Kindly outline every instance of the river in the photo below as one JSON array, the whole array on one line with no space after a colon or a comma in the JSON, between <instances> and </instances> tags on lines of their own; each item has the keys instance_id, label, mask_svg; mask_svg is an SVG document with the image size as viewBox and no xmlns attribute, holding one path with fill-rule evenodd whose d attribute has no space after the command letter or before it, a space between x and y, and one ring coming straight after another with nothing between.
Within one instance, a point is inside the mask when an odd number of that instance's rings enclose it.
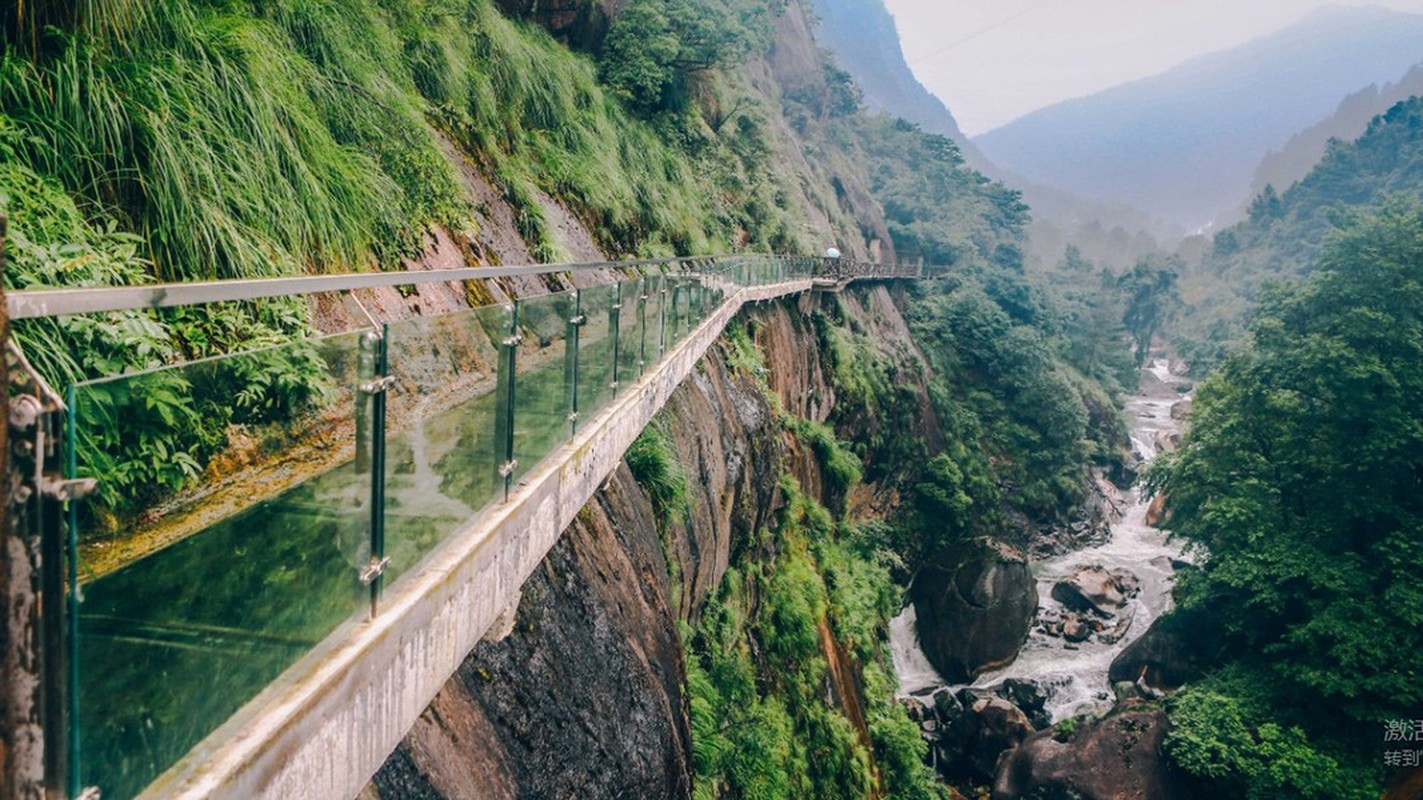
<instances>
[{"instance_id":1,"label":"river","mask_svg":"<svg viewBox=\"0 0 1423 800\"><path fill-rule=\"evenodd\" d=\"M1172 560L1181 558L1180 545L1166 541L1166 534L1144 523L1150 498L1132 488L1122 518L1111 526L1112 534L1106 543L1033 563L1039 596L1038 619L1057 614L1063 607L1050 596L1054 583L1092 564L1128 570L1140 580L1140 591L1118 615L1132 617L1124 636L1111 645L1100 642L1096 637L1074 645L1048 634L1035 624L1017 659L1007 667L981 675L972 686L993 686L1010 677L1034 682L1049 692L1045 708L1055 721L1080 714L1106 711L1113 703L1107 672L1114 657L1171 606ZM1127 399L1125 410L1133 447L1145 462L1155 457L1157 432L1178 433L1184 423L1171 417L1170 408L1183 399L1182 379L1171 374L1166 360L1159 359L1143 370L1140 393ZM893 663L899 679L901 695L922 695L946 683L934 670L920 648L911 603L890 624L890 640Z\"/></svg>"}]
</instances>

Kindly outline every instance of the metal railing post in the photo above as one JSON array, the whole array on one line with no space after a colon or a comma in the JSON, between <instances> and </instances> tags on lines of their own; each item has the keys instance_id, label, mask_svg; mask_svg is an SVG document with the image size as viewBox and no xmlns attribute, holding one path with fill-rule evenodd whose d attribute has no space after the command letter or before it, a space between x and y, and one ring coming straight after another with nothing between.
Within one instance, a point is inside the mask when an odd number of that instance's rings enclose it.
<instances>
[{"instance_id":1,"label":"metal railing post","mask_svg":"<svg viewBox=\"0 0 1423 800\"><path fill-rule=\"evenodd\" d=\"M63 725L63 747L59 747L60 736L46 731L46 757L50 760L49 749L53 745L59 752L53 756L56 775L66 774L68 797L79 797L83 790L81 768L81 739L79 697L79 605L81 598L78 581L78 497L67 501L67 533L61 558L58 542L52 547L44 547L41 562L46 576L43 582L45 595L60 596L58 564L65 564L66 600L64 609L49 628L57 630L63 625L63 642L45 644L55 648L49 651L59 657L53 671L65 673L66 688L62 691L56 688L51 691L52 701L63 704L51 717L54 723ZM72 383L66 390L66 413L51 411L49 417L61 416L62 421L52 426L54 431L64 430L64 474L70 480L77 479L76 388ZM47 530L51 522L42 524L42 541L51 537L58 541L59 532ZM50 513L41 512L42 520L54 519L53 525L58 525L58 508L56 503Z\"/></svg>"},{"instance_id":2,"label":"metal railing post","mask_svg":"<svg viewBox=\"0 0 1423 800\"><path fill-rule=\"evenodd\" d=\"M579 419L579 389L578 382L580 362L580 350L581 329L586 323L586 316L582 313L581 302L581 289L574 289L574 306L565 326L565 344L564 377L565 405L568 409L568 421L570 428L570 436L577 433Z\"/></svg>"},{"instance_id":3,"label":"metal railing post","mask_svg":"<svg viewBox=\"0 0 1423 800\"><path fill-rule=\"evenodd\" d=\"M647 277L639 278L638 291L638 303L637 308L639 335L639 355L639 375L645 374L646 368L647 328L647 302L649 298L647 292Z\"/></svg>"},{"instance_id":4,"label":"metal railing post","mask_svg":"<svg viewBox=\"0 0 1423 800\"><path fill-rule=\"evenodd\" d=\"M367 564L359 570L359 580L369 588L369 617L377 617L383 586L383 577L391 561L385 554L385 486L387 394L395 379L389 372L388 349L389 326L382 326L380 331L370 330L359 340L358 373L360 380L357 399L357 442L356 469L368 471L369 487L367 531L370 554Z\"/></svg>"},{"instance_id":5,"label":"metal railing post","mask_svg":"<svg viewBox=\"0 0 1423 800\"><path fill-rule=\"evenodd\" d=\"M518 326L519 300L515 300L509 308L510 317L507 337L502 341L496 403L496 427L495 438L497 473L503 484L503 500L507 502L511 488L513 475L518 463L514 457L515 443L516 360L518 347L521 341Z\"/></svg>"},{"instance_id":6,"label":"metal railing post","mask_svg":"<svg viewBox=\"0 0 1423 800\"><path fill-rule=\"evenodd\" d=\"M609 330L612 341L611 387L615 397L619 386L620 331L621 317L621 306L622 294L620 285L614 284L616 290L614 300L608 310Z\"/></svg>"},{"instance_id":7,"label":"metal railing post","mask_svg":"<svg viewBox=\"0 0 1423 800\"><path fill-rule=\"evenodd\" d=\"M666 352L667 299L666 276L661 275L659 281L659 309L658 332L658 352L659 360Z\"/></svg>"}]
</instances>

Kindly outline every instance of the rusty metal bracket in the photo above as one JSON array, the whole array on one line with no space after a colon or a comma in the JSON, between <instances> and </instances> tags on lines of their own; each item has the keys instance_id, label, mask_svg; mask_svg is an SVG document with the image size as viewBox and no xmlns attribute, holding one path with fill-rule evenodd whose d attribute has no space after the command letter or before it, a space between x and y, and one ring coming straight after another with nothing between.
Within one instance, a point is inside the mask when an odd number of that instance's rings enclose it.
<instances>
[{"instance_id":1,"label":"rusty metal bracket","mask_svg":"<svg viewBox=\"0 0 1423 800\"><path fill-rule=\"evenodd\" d=\"M386 572L391 562L391 557L386 557L380 558L372 557L370 562L366 566L362 568L359 574L359 580L364 585L369 585Z\"/></svg>"}]
</instances>

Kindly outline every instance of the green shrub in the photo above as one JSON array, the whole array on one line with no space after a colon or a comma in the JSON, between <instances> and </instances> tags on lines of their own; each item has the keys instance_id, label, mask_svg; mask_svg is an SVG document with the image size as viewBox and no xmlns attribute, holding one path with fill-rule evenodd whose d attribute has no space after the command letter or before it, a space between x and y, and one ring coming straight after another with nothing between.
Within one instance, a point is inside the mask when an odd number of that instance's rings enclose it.
<instances>
[{"instance_id":1,"label":"green shrub","mask_svg":"<svg viewBox=\"0 0 1423 800\"><path fill-rule=\"evenodd\" d=\"M1190 686L1167 701L1173 727L1162 749L1179 768L1205 781L1221 794L1256 800L1283 798L1334 800L1377 798L1381 791L1378 769L1347 767L1308 738L1301 728L1282 725L1270 718L1264 710L1205 686Z\"/></svg>"}]
</instances>

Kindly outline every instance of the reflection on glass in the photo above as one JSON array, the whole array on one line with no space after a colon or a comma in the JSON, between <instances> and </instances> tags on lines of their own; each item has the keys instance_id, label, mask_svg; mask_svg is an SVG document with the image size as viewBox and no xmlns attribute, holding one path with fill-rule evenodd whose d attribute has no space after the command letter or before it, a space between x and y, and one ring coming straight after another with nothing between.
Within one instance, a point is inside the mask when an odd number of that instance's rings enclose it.
<instances>
[{"instance_id":1,"label":"reflection on glass","mask_svg":"<svg viewBox=\"0 0 1423 800\"><path fill-rule=\"evenodd\" d=\"M610 284L581 289L582 314L587 320L581 331L579 344L578 409L580 424L587 424L613 397L615 330L612 326L617 320L620 290L617 284Z\"/></svg>"},{"instance_id":2,"label":"reflection on glass","mask_svg":"<svg viewBox=\"0 0 1423 800\"><path fill-rule=\"evenodd\" d=\"M616 378L621 387L629 386L637 380L642 373L641 361L642 357L641 349L643 329L644 305L642 298L642 288L643 280L639 277L619 283L620 327Z\"/></svg>"},{"instance_id":3,"label":"reflection on glass","mask_svg":"<svg viewBox=\"0 0 1423 800\"><path fill-rule=\"evenodd\" d=\"M575 307L575 291L522 299L517 306L521 340L517 356L514 397L514 457L517 463L513 476L515 482L568 438L573 393L566 384L565 358L567 326Z\"/></svg>"},{"instance_id":4,"label":"reflection on glass","mask_svg":"<svg viewBox=\"0 0 1423 800\"><path fill-rule=\"evenodd\" d=\"M497 472L504 459L498 433L498 373L503 342L511 336L513 306L504 305L393 323L386 327L389 368L396 381L388 394L386 475L384 508L386 552L391 561L386 577L386 587L502 493L503 479Z\"/></svg>"},{"instance_id":5,"label":"reflection on glass","mask_svg":"<svg viewBox=\"0 0 1423 800\"><path fill-rule=\"evenodd\" d=\"M76 653L79 676L77 715L81 753L77 766L83 786L99 786L105 798L127 798L137 793L338 626L364 608L365 592L356 570L368 558L369 474L358 474L349 460L355 449L355 429L349 417L355 403L360 332L75 386L72 412L80 476L102 478L111 488L136 478L118 471L134 442L175 441L164 419L190 424L222 407L230 411L234 423L287 447L317 445L320 452L345 454L346 465L291 482L290 475L312 467L297 460L282 464L282 474L264 474L249 489L260 495L268 483L281 485L262 500L115 571L81 584ZM97 535L109 505L90 504L84 525L86 539ZM302 389L264 379L293 373L304 370ZM129 530L120 525L102 535L121 540ZM153 409L154 402L170 404L161 414Z\"/></svg>"}]
</instances>

